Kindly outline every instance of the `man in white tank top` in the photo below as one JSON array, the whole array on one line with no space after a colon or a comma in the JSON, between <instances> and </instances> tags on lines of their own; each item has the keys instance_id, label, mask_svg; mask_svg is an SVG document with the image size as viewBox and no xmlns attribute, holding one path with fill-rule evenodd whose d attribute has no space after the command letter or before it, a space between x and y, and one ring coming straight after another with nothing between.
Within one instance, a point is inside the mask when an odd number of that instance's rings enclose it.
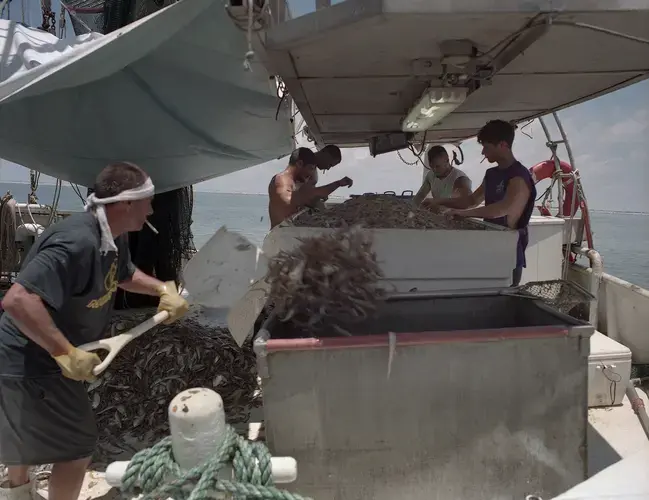
<instances>
[{"instance_id":1,"label":"man in white tank top","mask_svg":"<svg viewBox=\"0 0 649 500\"><path fill-rule=\"evenodd\" d=\"M451 165L447 151L443 146L437 145L430 148L426 154L425 165L429 170L421 187L413 199L413 204L416 206L422 205L426 206L426 196L430 193L433 198L448 198L462 196L468 196L472 193L471 186L471 182L467 175L461 170Z\"/></svg>"}]
</instances>

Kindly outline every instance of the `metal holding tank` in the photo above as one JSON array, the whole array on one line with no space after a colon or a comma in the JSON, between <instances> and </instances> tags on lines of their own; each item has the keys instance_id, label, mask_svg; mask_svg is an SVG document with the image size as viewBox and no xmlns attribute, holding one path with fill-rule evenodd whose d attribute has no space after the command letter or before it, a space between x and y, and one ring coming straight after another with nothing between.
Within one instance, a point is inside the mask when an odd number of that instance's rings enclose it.
<instances>
[{"instance_id":1,"label":"metal holding tank","mask_svg":"<svg viewBox=\"0 0 649 500\"><path fill-rule=\"evenodd\" d=\"M314 498L392 500L397 497L412 500L448 499L489 500L496 498L524 498L531 493L549 499L585 479L589 339L594 327L554 310L533 299L506 295L507 291L475 291L397 294L388 300L378 315L357 326L352 337L282 339L282 325L269 316L254 342L264 394L264 418L268 445L274 454L295 457L301 468L294 490Z\"/></svg>"}]
</instances>

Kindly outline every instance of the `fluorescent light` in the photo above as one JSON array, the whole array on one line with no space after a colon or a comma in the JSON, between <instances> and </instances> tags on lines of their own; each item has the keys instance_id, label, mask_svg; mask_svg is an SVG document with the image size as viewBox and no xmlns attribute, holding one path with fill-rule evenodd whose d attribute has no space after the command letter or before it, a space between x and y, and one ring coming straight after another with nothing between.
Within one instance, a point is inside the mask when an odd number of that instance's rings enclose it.
<instances>
[{"instance_id":1,"label":"fluorescent light","mask_svg":"<svg viewBox=\"0 0 649 500\"><path fill-rule=\"evenodd\" d=\"M423 94L417 103L410 111L402 123L402 130L405 132L421 132L426 131L460 106L465 100L468 93L468 89L464 87L448 87L446 88L428 88Z\"/></svg>"}]
</instances>

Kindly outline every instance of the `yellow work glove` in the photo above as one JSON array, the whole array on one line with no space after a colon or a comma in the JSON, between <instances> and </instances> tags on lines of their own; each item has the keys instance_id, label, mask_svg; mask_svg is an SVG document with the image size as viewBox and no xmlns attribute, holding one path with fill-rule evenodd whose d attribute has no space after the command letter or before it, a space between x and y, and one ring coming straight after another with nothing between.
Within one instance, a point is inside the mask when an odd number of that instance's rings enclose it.
<instances>
[{"instance_id":1,"label":"yellow work glove","mask_svg":"<svg viewBox=\"0 0 649 500\"><path fill-rule=\"evenodd\" d=\"M94 367L100 364L101 360L96 354L71 347L68 353L53 357L61 369L63 375L68 378L77 381L83 381L92 382L96 380L95 376L92 372Z\"/></svg>"},{"instance_id":2,"label":"yellow work glove","mask_svg":"<svg viewBox=\"0 0 649 500\"><path fill-rule=\"evenodd\" d=\"M170 324L172 323L181 317L188 311L189 305L185 299L179 295L175 283L172 281L168 281L159 286L158 291L160 298L158 308L158 312L165 311L169 312L169 317L163 324Z\"/></svg>"}]
</instances>

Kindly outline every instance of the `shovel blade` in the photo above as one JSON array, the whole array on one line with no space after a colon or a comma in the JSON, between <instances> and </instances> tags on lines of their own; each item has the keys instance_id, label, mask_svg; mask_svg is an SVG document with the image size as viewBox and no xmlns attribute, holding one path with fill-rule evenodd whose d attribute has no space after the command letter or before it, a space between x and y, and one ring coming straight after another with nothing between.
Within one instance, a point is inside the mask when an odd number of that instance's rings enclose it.
<instances>
[{"instance_id":1,"label":"shovel blade","mask_svg":"<svg viewBox=\"0 0 649 500\"><path fill-rule=\"evenodd\" d=\"M264 274L267 268L267 260L260 249L243 236L222 226L186 265L183 271L183 277L184 285L190 295L193 302L208 308L230 308L244 296L256 279Z\"/></svg>"},{"instance_id":2,"label":"shovel blade","mask_svg":"<svg viewBox=\"0 0 649 500\"><path fill-rule=\"evenodd\" d=\"M270 286L263 278L253 283L245 295L230 308L227 317L228 328L233 338L240 347L246 339L252 332L256 321L266 304Z\"/></svg>"}]
</instances>

